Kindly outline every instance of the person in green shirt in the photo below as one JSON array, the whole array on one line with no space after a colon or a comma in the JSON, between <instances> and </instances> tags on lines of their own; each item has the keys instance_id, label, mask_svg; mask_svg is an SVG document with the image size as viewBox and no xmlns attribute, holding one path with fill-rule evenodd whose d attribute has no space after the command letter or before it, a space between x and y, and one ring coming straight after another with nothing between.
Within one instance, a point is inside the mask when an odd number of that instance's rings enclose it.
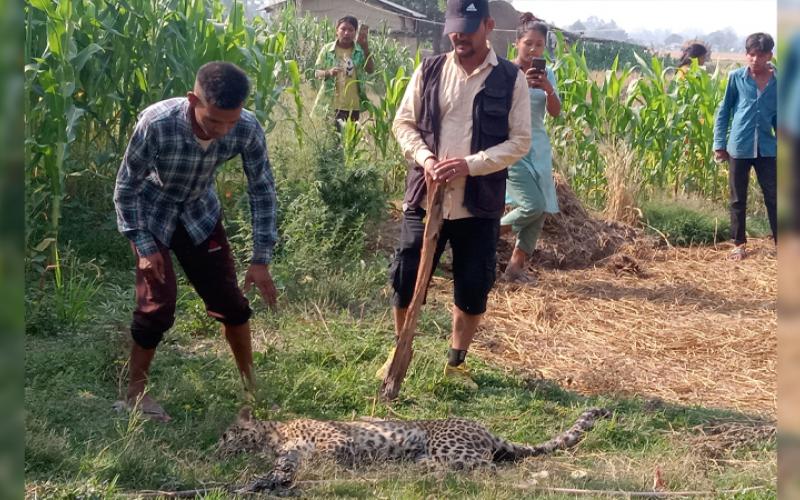
<instances>
[{"instance_id":1,"label":"person in green shirt","mask_svg":"<svg viewBox=\"0 0 800 500\"><path fill-rule=\"evenodd\" d=\"M324 80L315 103L315 109L326 108L333 111L337 128L340 121L359 119L363 104L367 99L363 82L361 78L362 72L372 73L374 69L373 59L371 58L367 39L368 27L362 24L360 31L358 20L352 16L345 16L336 22L336 40L323 46L315 63L315 77Z\"/></svg>"}]
</instances>

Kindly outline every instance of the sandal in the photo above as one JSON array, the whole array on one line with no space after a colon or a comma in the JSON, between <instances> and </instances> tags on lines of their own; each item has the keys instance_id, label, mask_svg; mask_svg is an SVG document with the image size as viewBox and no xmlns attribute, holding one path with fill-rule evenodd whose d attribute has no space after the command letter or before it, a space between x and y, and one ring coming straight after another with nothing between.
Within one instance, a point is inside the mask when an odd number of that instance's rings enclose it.
<instances>
[{"instance_id":1,"label":"sandal","mask_svg":"<svg viewBox=\"0 0 800 500\"><path fill-rule=\"evenodd\" d=\"M747 253L746 249L744 245L735 246L728 256L728 260L739 261L744 259L747 257Z\"/></svg>"}]
</instances>

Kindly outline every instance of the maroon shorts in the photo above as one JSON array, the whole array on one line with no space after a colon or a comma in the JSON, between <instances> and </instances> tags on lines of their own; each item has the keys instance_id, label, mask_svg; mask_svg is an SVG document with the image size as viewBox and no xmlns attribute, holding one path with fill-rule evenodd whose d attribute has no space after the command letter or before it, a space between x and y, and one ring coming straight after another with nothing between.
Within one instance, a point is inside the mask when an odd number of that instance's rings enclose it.
<instances>
[{"instance_id":1,"label":"maroon shorts","mask_svg":"<svg viewBox=\"0 0 800 500\"><path fill-rule=\"evenodd\" d=\"M174 324L177 294L177 284L170 251L175 255L188 279L204 302L209 315L226 325L240 325L248 321L251 315L249 303L239 288L231 250L223 225L219 221L208 238L198 245L194 244L182 224L178 223L169 248L157 241L159 250L164 259L165 283L147 280L136 265L136 305L131 326L131 334L136 343L146 349L154 349L162 339L164 334ZM138 252L133 248L138 261Z\"/></svg>"}]
</instances>

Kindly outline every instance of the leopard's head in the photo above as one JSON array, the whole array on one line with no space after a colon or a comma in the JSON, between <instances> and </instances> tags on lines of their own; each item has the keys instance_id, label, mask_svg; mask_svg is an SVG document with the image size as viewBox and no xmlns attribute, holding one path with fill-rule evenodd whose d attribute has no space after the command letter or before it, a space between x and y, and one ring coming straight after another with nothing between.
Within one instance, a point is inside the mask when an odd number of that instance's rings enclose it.
<instances>
[{"instance_id":1,"label":"leopard's head","mask_svg":"<svg viewBox=\"0 0 800 500\"><path fill-rule=\"evenodd\" d=\"M236 420L223 434L217 444L217 453L221 456L226 456L241 452L270 452L275 450L281 441L276 422L264 421L253 418L251 408L243 407L240 411Z\"/></svg>"}]
</instances>

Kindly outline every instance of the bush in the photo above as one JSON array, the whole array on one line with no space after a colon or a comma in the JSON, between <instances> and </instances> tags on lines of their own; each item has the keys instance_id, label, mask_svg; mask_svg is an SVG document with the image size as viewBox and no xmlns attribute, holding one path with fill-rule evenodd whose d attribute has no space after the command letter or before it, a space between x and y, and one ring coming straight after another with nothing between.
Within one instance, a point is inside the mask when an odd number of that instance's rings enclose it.
<instances>
[{"instance_id":1,"label":"bush","mask_svg":"<svg viewBox=\"0 0 800 500\"><path fill-rule=\"evenodd\" d=\"M386 195L383 190L383 182L381 174L377 167L369 161L369 155L357 145L350 148L347 155L335 136L329 136L315 146L315 188L320 198L332 214L341 220L345 230L358 228L363 220L375 220L382 215L387 205Z\"/></svg>"},{"instance_id":2,"label":"bush","mask_svg":"<svg viewBox=\"0 0 800 500\"><path fill-rule=\"evenodd\" d=\"M300 148L293 137L284 135L279 131L271 137L270 151L278 199L278 243L276 247L272 273L283 296L291 302L309 302L335 304L341 307L362 304L370 299L376 286L385 282L385 272L365 255L368 229L384 216L387 203L383 178L378 168L364 151L359 128L348 139L347 162L341 138L327 121L323 124L311 123L308 128L316 130ZM222 194L230 240L238 261L249 261L252 244L252 231L248 201L240 174L234 168L229 177L217 182L231 185L225 190L239 193L229 199Z\"/></svg>"},{"instance_id":3,"label":"bush","mask_svg":"<svg viewBox=\"0 0 800 500\"><path fill-rule=\"evenodd\" d=\"M698 201L673 199L650 201L644 204L642 208L644 221L649 226L648 230L653 233L661 232L671 244L679 246L701 245L730 240L730 220L727 211L704 206ZM770 234L768 223L764 217L750 214L747 221L747 231L750 236L763 237Z\"/></svg>"},{"instance_id":4,"label":"bush","mask_svg":"<svg viewBox=\"0 0 800 500\"><path fill-rule=\"evenodd\" d=\"M287 297L324 302L341 308L369 301L373 290L385 280L384 274L366 262L365 250L369 228L384 215L387 202L379 170L360 149L360 140L353 141L353 135L349 137L348 148L344 148L340 136L330 133L309 144L313 166L313 177L310 182L297 180L283 184L280 228L279 259L280 277L285 284Z\"/></svg>"}]
</instances>

